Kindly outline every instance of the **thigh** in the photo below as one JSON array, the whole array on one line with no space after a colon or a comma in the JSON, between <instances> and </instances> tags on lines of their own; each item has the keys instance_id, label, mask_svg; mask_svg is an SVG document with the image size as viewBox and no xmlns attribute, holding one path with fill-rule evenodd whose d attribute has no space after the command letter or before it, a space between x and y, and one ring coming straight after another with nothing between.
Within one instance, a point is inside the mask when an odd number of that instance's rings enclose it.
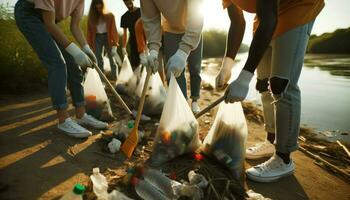
<instances>
[{"instance_id":1,"label":"thigh","mask_svg":"<svg viewBox=\"0 0 350 200\"><path fill-rule=\"evenodd\" d=\"M308 41L312 30L313 22L293 29L283 34L277 38L272 41L272 62L271 77L275 77L284 79L288 79L291 84L297 84L301 71L303 65L304 57L306 50Z\"/></svg>"},{"instance_id":2,"label":"thigh","mask_svg":"<svg viewBox=\"0 0 350 200\"><path fill-rule=\"evenodd\" d=\"M201 38L199 43L197 47L197 48L192 51L191 52L188 58L188 65L190 73L192 72L196 73L200 73L201 67L202 55L203 49L203 45L202 38Z\"/></svg>"}]
</instances>

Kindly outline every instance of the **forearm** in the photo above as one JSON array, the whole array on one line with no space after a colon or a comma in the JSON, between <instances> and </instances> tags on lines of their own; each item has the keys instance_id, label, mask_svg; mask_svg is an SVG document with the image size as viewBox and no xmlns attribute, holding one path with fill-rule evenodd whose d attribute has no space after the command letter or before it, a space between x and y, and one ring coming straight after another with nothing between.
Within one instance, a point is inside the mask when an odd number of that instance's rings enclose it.
<instances>
[{"instance_id":1,"label":"forearm","mask_svg":"<svg viewBox=\"0 0 350 200\"><path fill-rule=\"evenodd\" d=\"M254 35L250 46L248 58L243 69L253 73L257 67L264 54L268 47L270 43L277 24L277 11L278 5L277 0L273 0L265 2L264 0L258 0L257 7L257 16L259 20L259 25Z\"/></svg>"},{"instance_id":2,"label":"forearm","mask_svg":"<svg viewBox=\"0 0 350 200\"><path fill-rule=\"evenodd\" d=\"M54 12L46 11L42 11L42 15L44 24L47 30L59 44L65 48L71 43L63 32L60 28L60 27L55 24L55 16Z\"/></svg>"},{"instance_id":3,"label":"forearm","mask_svg":"<svg viewBox=\"0 0 350 200\"><path fill-rule=\"evenodd\" d=\"M227 8L230 21L231 21L229 30L226 43L226 49L225 56L228 57L232 58L232 60L234 60L240 47L244 35L245 27L245 22L242 10L237 7L233 4L232 4Z\"/></svg>"},{"instance_id":4,"label":"forearm","mask_svg":"<svg viewBox=\"0 0 350 200\"><path fill-rule=\"evenodd\" d=\"M87 43L86 38L85 38L83 33L80 27L78 26L75 26L71 27L71 30L72 34L81 47L84 47Z\"/></svg>"},{"instance_id":5,"label":"forearm","mask_svg":"<svg viewBox=\"0 0 350 200\"><path fill-rule=\"evenodd\" d=\"M127 30L125 28L124 30L122 40L122 47L125 48L126 48L127 44L128 38Z\"/></svg>"}]
</instances>

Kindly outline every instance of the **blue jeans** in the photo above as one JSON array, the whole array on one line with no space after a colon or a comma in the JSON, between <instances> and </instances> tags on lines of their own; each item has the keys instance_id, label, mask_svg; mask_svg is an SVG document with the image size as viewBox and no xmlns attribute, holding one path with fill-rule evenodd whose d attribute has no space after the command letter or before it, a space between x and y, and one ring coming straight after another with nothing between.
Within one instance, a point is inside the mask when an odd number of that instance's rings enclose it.
<instances>
[{"instance_id":1,"label":"blue jeans","mask_svg":"<svg viewBox=\"0 0 350 200\"><path fill-rule=\"evenodd\" d=\"M82 86L83 76L81 69L75 62L72 56L67 53L64 48L57 44L43 24L41 12L35 9L33 4L25 0L19 0L15 6L14 12L16 23L19 29L37 54L42 63L48 68L48 87L54 109L64 109L68 107L66 92L67 83L71 94L74 106L85 106L83 84Z\"/></svg>"},{"instance_id":2,"label":"blue jeans","mask_svg":"<svg viewBox=\"0 0 350 200\"><path fill-rule=\"evenodd\" d=\"M188 62L188 66L190 77L191 99L194 100L198 100L200 96L201 78L200 74L201 72L201 65L202 57L203 43L201 38L197 48L190 52L190 54L187 60ZM167 62L170 57L175 54L181 41L183 34L178 34L166 32L164 34L164 50L165 62ZM177 81L186 99L187 99L187 87L185 73L185 69L177 79ZM167 70L166 68L165 66L165 70Z\"/></svg>"},{"instance_id":3,"label":"blue jeans","mask_svg":"<svg viewBox=\"0 0 350 200\"><path fill-rule=\"evenodd\" d=\"M298 149L298 145L297 143L300 127L301 101L300 90L298 84L299 77L302 69L306 49L314 21L293 29L272 40L269 48L260 62L257 69L257 90L260 92L262 101L265 126L265 131L276 134L276 151L283 153L289 153ZM285 83L282 87L280 82L272 81L278 79ZM273 91L279 88L279 92L277 93ZM270 83L270 92L268 88Z\"/></svg>"},{"instance_id":4,"label":"blue jeans","mask_svg":"<svg viewBox=\"0 0 350 200\"><path fill-rule=\"evenodd\" d=\"M107 55L109 59L111 69L111 73L113 77L113 78L117 78L117 66L112 55L111 54L111 49L108 44L108 38L107 33L101 33L103 34L96 33L95 44L95 53L98 63L99 68L103 71L104 71L103 52L103 48L107 53Z\"/></svg>"}]
</instances>

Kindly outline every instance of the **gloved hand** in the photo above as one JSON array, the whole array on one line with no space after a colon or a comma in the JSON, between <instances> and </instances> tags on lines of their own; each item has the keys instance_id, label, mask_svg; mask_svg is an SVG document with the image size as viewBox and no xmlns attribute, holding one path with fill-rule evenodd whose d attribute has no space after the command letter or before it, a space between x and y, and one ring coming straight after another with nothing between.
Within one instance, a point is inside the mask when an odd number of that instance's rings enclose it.
<instances>
[{"instance_id":1,"label":"gloved hand","mask_svg":"<svg viewBox=\"0 0 350 200\"><path fill-rule=\"evenodd\" d=\"M239 101L243 101L246 97L248 93L249 88L249 84L254 74L250 72L243 69L237 78L237 79L230 83L225 93L226 98L225 101L227 103L233 103Z\"/></svg>"},{"instance_id":2,"label":"gloved hand","mask_svg":"<svg viewBox=\"0 0 350 200\"><path fill-rule=\"evenodd\" d=\"M127 51L125 47L122 48L122 53L123 57L127 55L128 55Z\"/></svg>"},{"instance_id":3,"label":"gloved hand","mask_svg":"<svg viewBox=\"0 0 350 200\"><path fill-rule=\"evenodd\" d=\"M117 52L117 46L112 46L111 49L111 55L112 57L116 56Z\"/></svg>"},{"instance_id":4,"label":"gloved hand","mask_svg":"<svg viewBox=\"0 0 350 200\"><path fill-rule=\"evenodd\" d=\"M91 49L90 48L88 44L86 44L82 49L85 54L90 58L92 62L97 63L97 59L95 55Z\"/></svg>"},{"instance_id":5,"label":"gloved hand","mask_svg":"<svg viewBox=\"0 0 350 200\"><path fill-rule=\"evenodd\" d=\"M148 56L147 57L147 65L150 69L151 68L153 74L157 73L158 71L158 51L154 50L150 50L150 52Z\"/></svg>"},{"instance_id":6,"label":"gloved hand","mask_svg":"<svg viewBox=\"0 0 350 200\"><path fill-rule=\"evenodd\" d=\"M167 69L168 73L172 72L173 73L175 77L179 77L183 71L185 67L188 56L188 54L182 50L180 49L178 49L174 55L170 57L170 58L167 63ZM170 77L169 75L168 77Z\"/></svg>"},{"instance_id":7,"label":"gloved hand","mask_svg":"<svg viewBox=\"0 0 350 200\"><path fill-rule=\"evenodd\" d=\"M86 69L88 67L93 67L93 63L92 62L89 58L77 45L72 42L72 43L65 48L65 49L73 58L77 65L78 64L82 69Z\"/></svg>"},{"instance_id":8,"label":"gloved hand","mask_svg":"<svg viewBox=\"0 0 350 200\"><path fill-rule=\"evenodd\" d=\"M225 86L225 85L229 80L231 76L232 66L233 68L234 61L233 59L229 57L225 57L223 60L220 71L216 77L216 89L221 90L223 90Z\"/></svg>"},{"instance_id":9,"label":"gloved hand","mask_svg":"<svg viewBox=\"0 0 350 200\"><path fill-rule=\"evenodd\" d=\"M140 62L143 66L147 66L148 64L148 62L146 52L143 52L139 54Z\"/></svg>"}]
</instances>

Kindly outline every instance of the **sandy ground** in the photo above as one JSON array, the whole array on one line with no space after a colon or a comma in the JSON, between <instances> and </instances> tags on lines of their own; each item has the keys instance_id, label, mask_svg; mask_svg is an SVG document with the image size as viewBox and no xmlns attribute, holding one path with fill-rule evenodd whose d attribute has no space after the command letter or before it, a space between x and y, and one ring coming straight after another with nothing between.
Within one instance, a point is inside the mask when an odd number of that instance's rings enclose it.
<instances>
[{"instance_id":1,"label":"sandy ground","mask_svg":"<svg viewBox=\"0 0 350 200\"><path fill-rule=\"evenodd\" d=\"M95 135L86 140L74 139L59 132L56 127L55 113L50 106L50 100L45 93L25 96L0 96L0 199L56 199L64 193L72 188L75 183L87 184L92 168L99 166L102 171L108 168L112 169L123 166L124 159L120 154L116 154L115 159L95 153L102 151L97 141L101 135L96 134L100 131L93 131ZM297 151L293 156L296 166L295 175L270 184L264 184L247 181L246 186L251 189L273 199L350 199L350 185L340 178L327 172L315 164L312 159ZM248 146L264 139L264 133L262 125L249 121L249 127ZM202 107L219 97L218 93L204 91L201 102ZM205 135L210 125L204 122L209 119L212 123L214 113L210 116L204 116L199 121L201 125L201 136ZM116 114L117 120L123 119L123 115ZM247 166L259 163L247 161Z\"/></svg>"}]
</instances>

